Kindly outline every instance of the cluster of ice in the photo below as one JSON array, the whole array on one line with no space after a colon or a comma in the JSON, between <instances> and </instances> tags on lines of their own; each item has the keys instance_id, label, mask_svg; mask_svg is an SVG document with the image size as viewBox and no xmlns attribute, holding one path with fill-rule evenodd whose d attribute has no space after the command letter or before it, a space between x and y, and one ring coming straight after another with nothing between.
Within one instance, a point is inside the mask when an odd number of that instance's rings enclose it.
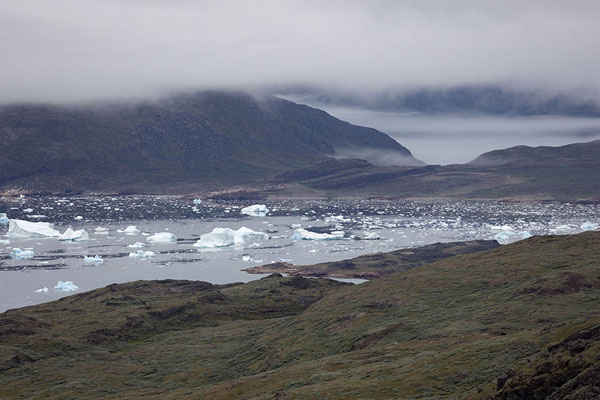
<instances>
[{"instance_id":1,"label":"cluster of ice","mask_svg":"<svg viewBox=\"0 0 600 400\"><path fill-rule=\"evenodd\" d=\"M147 239L148 242L153 243L163 243L176 242L177 240L177 236L169 232L160 232L150 236Z\"/></svg>"},{"instance_id":2,"label":"cluster of ice","mask_svg":"<svg viewBox=\"0 0 600 400\"><path fill-rule=\"evenodd\" d=\"M9 220L6 213L0 213L0 224L8 224L9 222Z\"/></svg>"},{"instance_id":3,"label":"cluster of ice","mask_svg":"<svg viewBox=\"0 0 600 400\"><path fill-rule=\"evenodd\" d=\"M87 241L89 240L89 236L87 232L83 229L74 231L73 229L69 228L59 237L60 242L61 241L72 241L74 242Z\"/></svg>"},{"instance_id":4,"label":"cluster of ice","mask_svg":"<svg viewBox=\"0 0 600 400\"><path fill-rule=\"evenodd\" d=\"M140 248L147 247L147 244L146 244L142 242L136 242L136 243L129 245L126 247L133 248Z\"/></svg>"},{"instance_id":5,"label":"cluster of ice","mask_svg":"<svg viewBox=\"0 0 600 400\"><path fill-rule=\"evenodd\" d=\"M269 235L265 233L251 230L250 228L242 227L237 230L235 230L228 228L214 228L212 232L201 235L200 239L194 244L195 247L210 248L226 247L245 243L248 240L269 240Z\"/></svg>"},{"instance_id":6,"label":"cluster of ice","mask_svg":"<svg viewBox=\"0 0 600 400\"><path fill-rule=\"evenodd\" d=\"M241 209L241 213L246 215L258 217L262 217L266 216L269 211L269 209L265 206L267 205L259 204L255 204L257 205L252 205Z\"/></svg>"},{"instance_id":7,"label":"cluster of ice","mask_svg":"<svg viewBox=\"0 0 600 400\"><path fill-rule=\"evenodd\" d=\"M33 222L16 219L10 219L9 224L9 229L7 235L8 237L19 238L35 238L56 237L60 237L60 232L54 229L53 224L45 222Z\"/></svg>"},{"instance_id":8,"label":"cluster of ice","mask_svg":"<svg viewBox=\"0 0 600 400\"><path fill-rule=\"evenodd\" d=\"M124 233L127 235L139 235L140 233L136 226L131 225L126 228L126 229L118 231Z\"/></svg>"},{"instance_id":9,"label":"cluster of ice","mask_svg":"<svg viewBox=\"0 0 600 400\"><path fill-rule=\"evenodd\" d=\"M581 223L580 229L583 231L591 231L598 230L599 228L599 224L590 222L591 221L587 221L582 224Z\"/></svg>"},{"instance_id":10,"label":"cluster of ice","mask_svg":"<svg viewBox=\"0 0 600 400\"><path fill-rule=\"evenodd\" d=\"M194 199L193 202L193 204L198 205L202 203L202 200L200 199Z\"/></svg>"},{"instance_id":11,"label":"cluster of ice","mask_svg":"<svg viewBox=\"0 0 600 400\"><path fill-rule=\"evenodd\" d=\"M528 238L532 236L530 232L526 231L515 232L515 231L506 229L502 231L495 234L494 238L498 243L503 244L507 244L516 241Z\"/></svg>"},{"instance_id":12,"label":"cluster of ice","mask_svg":"<svg viewBox=\"0 0 600 400\"><path fill-rule=\"evenodd\" d=\"M295 233L290 238L298 240L339 240L343 239L344 235L344 231L334 231L330 233L318 233L307 230L303 228L295 229Z\"/></svg>"},{"instance_id":13,"label":"cluster of ice","mask_svg":"<svg viewBox=\"0 0 600 400\"><path fill-rule=\"evenodd\" d=\"M157 255L156 254L156 253L151 251L147 251L139 250L137 252L129 253L129 257L132 258L151 258Z\"/></svg>"},{"instance_id":14,"label":"cluster of ice","mask_svg":"<svg viewBox=\"0 0 600 400\"><path fill-rule=\"evenodd\" d=\"M55 290L60 291L75 291L79 289L72 281L68 281L62 282L64 281L58 281L57 285L54 288Z\"/></svg>"},{"instance_id":15,"label":"cluster of ice","mask_svg":"<svg viewBox=\"0 0 600 400\"><path fill-rule=\"evenodd\" d=\"M109 233L109 229L102 227L98 226L100 227L95 228L94 233L98 235L108 235Z\"/></svg>"},{"instance_id":16,"label":"cluster of ice","mask_svg":"<svg viewBox=\"0 0 600 400\"><path fill-rule=\"evenodd\" d=\"M19 248L13 248L10 253L10 256L15 259L30 259L34 257L35 255L34 251L30 250L22 250Z\"/></svg>"},{"instance_id":17,"label":"cluster of ice","mask_svg":"<svg viewBox=\"0 0 600 400\"><path fill-rule=\"evenodd\" d=\"M35 292L40 293L48 293L49 289L46 287L36 290L35 291Z\"/></svg>"},{"instance_id":18,"label":"cluster of ice","mask_svg":"<svg viewBox=\"0 0 600 400\"><path fill-rule=\"evenodd\" d=\"M105 261L99 256L97 255L93 257L87 256L84 257L84 262L87 263L92 263L101 264Z\"/></svg>"},{"instance_id":19,"label":"cluster of ice","mask_svg":"<svg viewBox=\"0 0 600 400\"><path fill-rule=\"evenodd\" d=\"M352 221L352 219L350 218L346 218L342 215L338 215L336 216L329 216L324 219L325 222L330 223L347 223Z\"/></svg>"}]
</instances>

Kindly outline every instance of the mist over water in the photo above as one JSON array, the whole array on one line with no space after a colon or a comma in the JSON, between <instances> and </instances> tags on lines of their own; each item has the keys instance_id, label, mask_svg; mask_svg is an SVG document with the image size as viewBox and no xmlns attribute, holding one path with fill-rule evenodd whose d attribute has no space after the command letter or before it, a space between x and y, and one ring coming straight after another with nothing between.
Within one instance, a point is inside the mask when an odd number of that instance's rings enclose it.
<instances>
[{"instance_id":1,"label":"mist over water","mask_svg":"<svg viewBox=\"0 0 600 400\"><path fill-rule=\"evenodd\" d=\"M372 127L388 134L411 151L416 158L428 164L445 164L466 163L485 152L521 145L536 146L559 146L579 142L586 142L600 139L600 118L560 116L497 116L473 114L435 114L391 112L385 112L356 108L314 103L303 101L310 106L322 109L340 119L356 125ZM289 100L302 103L303 99L290 96L280 96Z\"/></svg>"}]
</instances>

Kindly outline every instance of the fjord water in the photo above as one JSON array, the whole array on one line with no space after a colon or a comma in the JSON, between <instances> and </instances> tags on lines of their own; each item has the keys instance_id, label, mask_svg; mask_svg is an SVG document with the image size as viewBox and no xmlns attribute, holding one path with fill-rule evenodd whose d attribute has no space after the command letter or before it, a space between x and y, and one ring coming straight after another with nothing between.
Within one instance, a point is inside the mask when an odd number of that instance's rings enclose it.
<instances>
[{"instance_id":1,"label":"fjord water","mask_svg":"<svg viewBox=\"0 0 600 400\"><path fill-rule=\"evenodd\" d=\"M504 232L514 233L507 241L518 240L529 235L574 233L580 231L585 222L597 223L600 206L592 204L468 202L464 201L286 201L266 203L271 212L265 217L252 217L240 214L240 209L253 203L206 201L198 203L173 197L51 197L18 198L0 203L0 212L5 212L12 218L52 222L61 233L70 227L88 231L90 240L82 242L62 242L55 238L1 238L10 242L0 245L0 311L43 302L111 284L142 279L189 279L220 283L243 282L263 277L245 273L242 269L273 262L290 262L296 264L306 264L345 259L368 253L379 252L448 241L497 238ZM202 234L211 232L215 227L237 229L244 227L269 234L269 240L248 240L243 244L217 249L205 249L192 246ZM321 241L291 239L298 227L313 229L319 232L345 231L345 239ZM177 242L149 243L148 236L159 232L171 232L177 237ZM140 249L127 247L137 242L147 244L141 250L155 252L152 258L132 258L128 256ZM15 259L9 254L13 248L32 249L36 255L31 259ZM79 289L73 292L54 290L58 281L72 281ZM122 231L129 225L136 225L140 233L131 236ZM84 257L100 256L102 263L84 262ZM94 233L97 227L105 228L109 234ZM47 292L35 292L45 287L49 288ZM5 235L6 225L0 233ZM378 240L363 240L368 237Z\"/></svg>"}]
</instances>

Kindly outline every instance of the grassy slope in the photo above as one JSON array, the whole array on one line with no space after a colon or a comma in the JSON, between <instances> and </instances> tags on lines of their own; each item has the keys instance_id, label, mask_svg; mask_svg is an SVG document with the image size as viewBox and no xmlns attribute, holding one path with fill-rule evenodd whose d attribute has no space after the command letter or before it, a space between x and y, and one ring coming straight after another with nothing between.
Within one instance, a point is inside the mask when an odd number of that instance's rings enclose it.
<instances>
[{"instance_id":1,"label":"grassy slope","mask_svg":"<svg viewBox=\"0 0 600 400\"><path fill-rule=\"evenodd\" d=\"M311 265L295 265L288 263L275 263L244 269L250 273L283 273L291 275L343 278L362 278L369 279L376 278L407 270L445 258L463 254L473 253L491 249L501 246L494 240L479 240L475 241L444 243L438 243L417 248L403 249L385 253L368 254L347 260L328 262Z\"/></svg>"},{"instance_id":2,"label":"grassy slope","mask_svg":"<svg viewBox=\"0 0 600 400\"><path fill-rule=\"evenodd\" d=\"M600 293L600 233L591 232L578 235L537 237L488 251L457 256L356 286L339 285L326 280L273 277L243 285L219 287L183 282L144 282L116 285L50 303L0 314L0 397L75 398L85 397L108 398L143 396L150 398L424 398L489 397L524 398L539 390L540 374L556 378L566 360L571 362L566 386L560 378L542 386L550 394L559 386L568 393L568 384L580 383L576 390L593 390L594 385L576 374L600 367L597 358L598 340L588 333L580 353L569 353L574 334L599 325ZM515 397L501 392L516 388L523 390Z\"/></svg>"}]
</instances>

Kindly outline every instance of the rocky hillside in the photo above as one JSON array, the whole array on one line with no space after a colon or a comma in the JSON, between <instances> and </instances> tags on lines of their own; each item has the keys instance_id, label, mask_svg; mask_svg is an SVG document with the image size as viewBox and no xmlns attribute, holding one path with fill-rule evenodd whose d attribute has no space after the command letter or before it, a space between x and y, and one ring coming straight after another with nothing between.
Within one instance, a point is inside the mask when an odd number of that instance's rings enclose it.
<instances>
[{"instance_id":1,"label":"rocky hillside","mask_svg":"<svg viewBox=\"0 0 600 400\"><path fill-rule=\"evenodd\" d=\"M353 398L592 399L598 396L600 267L600 232L588 232L577 235L536 237L487 251L454 256L354 286L330 280L274 275L246 284L215 285L188 281L142 281L114 285L39 305L0 313L0 398L134 398L179 399L183 398L256 399Z\"/></svg>"},{"instance_id":2,"label":"rocky hillside","mask_svg":"<svg viewBox=\"0 0 600 400\"><path fill-rule=\"evenodd\" d=\"M216 187L242 183L275 175L284 171L325 160L339 149L370 148L394 152L408 164L418 164L409 151L385 134L370 128L358 127L339 120L322 111L269 96L256 97L239 92L203 92L179 95L150 102L100 104L85 106L29 105L11 105L0 107L0 188L19 187L33 191L88 190L123 190L140 191L155 187L161 188L178 187L181 194L194 185L198 188Z\"/></svg>"}]
</instances>

